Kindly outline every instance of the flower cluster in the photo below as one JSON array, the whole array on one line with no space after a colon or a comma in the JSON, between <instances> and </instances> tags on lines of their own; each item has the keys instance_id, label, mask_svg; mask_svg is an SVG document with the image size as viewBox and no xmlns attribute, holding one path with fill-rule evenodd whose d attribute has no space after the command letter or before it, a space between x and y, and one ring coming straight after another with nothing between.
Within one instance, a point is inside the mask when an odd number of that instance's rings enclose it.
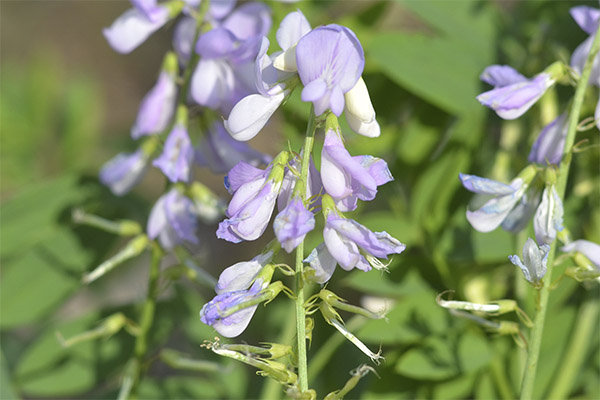
<instances>
[{"instance_id":1,"label":"flower cluster","mask_svg":"<svg viewBox=\"0 0 600 400\"><path fill-rule=\"evenodd\" d=\"M460 174L459 178L466 189L477 194L476 206L466 214L467 219L477 231L488 232L500 227L511 232L517 232L526 227L532 216L536 242L529 238L523 249L523 262L516 256L511 256L509 260L522 269L527 280L537 286L546 271L545 261L549 248L563 228L563 204L556 188L557 167L562 161L568 127L568 119L566 111L544 127L532 146L528 159L531 164L521 171L517 177L507 184L472 175ZM494 110L500 118L510 120L520 117L542 97L544 93L567 74L568 68L558 61L529 80L511 67L503 65L493 65L485 69L481 76L481 80L493 86L492 90L482 93L477 98L482 104ZM571 15L576 22L590 37L575 50L571 58L571 69L580 75L591 49L591 44L600 23L600 10L585 6L571 8ZM600 53L594 57L589 84L600 87ZM600 128L600 102L596 109L596 123ZM568 244L565 252L575 248Z\"/></svg>"},{"instance_id":2,"label":"flower cluster","mask_svg":"<svg viewBox=\"0 0 600 400\"><path fill-rule=\"evenodd\" d=\"M355 34L346 27L333 24L313 29L299 10L285 16L275 35L281 51L268 56L269 40L264 36L253 67L257 91L242 98L234 105L224 126L235 140L246 141L257 135L291 92L301 85L301 99L312 104L314 123L325 130L319 171L312 161L311 147L298 153L283 150L263 170L242 160L230 170L225 179L225 186L233 196L226 210L226 219L220 223L216 236L234 243L256 240L265 233L277 205L273 228L278 244L288 253L296 249L308 233L315 229L318 213L323 214L323 243L316 247L304 261L307 265L305 278L321 284L328 282L337 265L347 271L357 268L364 271L387 268L381 260L402 252L406 246L385 232L375 232L342 214L356 209L358 200L371 201L376 197L378 186L394 180L385 161L369 155L352 156L344 146L344 139L336 117L344 113L351 128L360 134L371 137L379 136L380 131L362 74L364 67L364 52ZM255 309L239 305L256 303L250 300L262 296L267 280L253 278L240 287L228 288L225 296L217 286L217 296L202 310L202 320L223 334L242 333ZM227 280L233 271L241 277L257 276L272 267L256 260L264 258L264 254L251 262L239 263L225 270L218 281ZM226 320L227 330L221 328Z\"/></svg>"},{"instance_id":3,"label":"flower cluster","mask_svg":"<svg viewBox=\"0 0 600 400\"><path fill-rule=\"evenodd\" d=\"M204 2L197 0L175 0L159 3L155 0L131 0L132 7L103 32L111 47L121 53L130 53L169 21L178 18L173 41L174 50L166 53L157 82L141 101L137 117L131 129L131 137L141 142L139 148L131 153L119 153L100 170L100 179L116 195L124 195L140 182L150 165L157 167L173 186L154 205L148 221L147 233L150 238L158 239L163 248L168 249L185 242L197 244L196 227L198 218L212 222L222 212L221 202L205 187L194 180L194 167L207 167L217 173L224 173L241 161L255 166L270 162L271 158L252 149L246 144L232 139L227 133L219 116L206 112L201 115L203 129L190 129L190 122L197 116L189 114L188 107L194 105L194 113L199 112L198 105L226 113L241 98L256 91L252 73L247 73L258 53L261 39L271 27L270 11L263 3L246 3L236 8L233 0L222 1Z\"/></svg>"}]
</instances>

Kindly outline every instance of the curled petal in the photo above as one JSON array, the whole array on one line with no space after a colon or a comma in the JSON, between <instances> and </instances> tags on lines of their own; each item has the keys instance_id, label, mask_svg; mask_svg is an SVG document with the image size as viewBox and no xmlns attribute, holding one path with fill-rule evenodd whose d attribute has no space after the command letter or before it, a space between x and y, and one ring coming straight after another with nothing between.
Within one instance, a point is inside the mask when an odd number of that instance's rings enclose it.
<instances>
[{"instance_id":1,"label":"curled petal","mask_svg":"<svg viewBox=\"0 0 600 400\"><path fill-rule=\"evenodd\" d=\"M523 180L518 178L511 182L511 186L516 190L512 193L498 196L489 200L480 208L474 211L468 210L466 215L467 219L474 228L481 232L489 232L497 228L504 220L523 195L528 185L523 185Z\"/></svg>"},{"instance_id":2,"label":"curled petal","mask_svg":"<svg viewBox=\"0 0 600 400\"><path fill-rule=\"evenodd\" d=\"M554 186L550 186L552 188L546 187L542 195L542 200L535 214L533 222L537 242L548 244L554 241L559 231L563 229L562 223L563 217L563 209L562 202Z\"/></svg>"},{"instance_id":3,"label":"curled petal","mask_svg":"<svg viewBox=\"0 0 600 400\"><path fill-rule=\"evenodd\" d=\"M498 87L502 87L518 83L527 81L527 78L522 75L512 67L505 65L493 65L486 68L483 72L480 77L481 80L493 86Z\"/></svg>"},{"instance_id":4,"label":"curled petal","mask_svg":"<svg viewBox=\"0 0 600 400\"><path fill-rule=\"evenodd\" d=\"M163 7L156 7L159 9L153 12L153 19L149 19L147 15L139 10L134 8L127 11L115 20L111 26L103 29L103 33L112 48L119 53L126 54L132 51L140 45L153 33L162 27L169 19L169 11Z\"/></svg>"},{"instance_id":5,"label":"curled petal","mask_svg":"<svg viewBox=\"0 0 600 400\"><path fill-rule=\"evenodd\" d=\"M353 88L344 95L345 99L345 113L346 119L351 129L360 134L369 137L378 137L380 134L380 128L375 118L375 111L372 105L366 85L361 77Z\"/></svg>"},{"instance_id":6,"label":"curled petal","mask_svg":"<svg viewBox=\"0 0 600 400\"><path fill-rule=\"evenodd\" d=\"M246 40L257 36L261 37L266 36L270 29L272 23L271 19L270 10L268 6L262 3L253 2L243 4L232 12L223 22L222 27L234 34L237 39L242 40Z\"/></svg>"},{"instance_id":7,"label":"curled petal","mask_svg":"<svg viewBox=\"0 0 600 400\"><path fill-rule=\"evenodd\" d=\"M245 97L236 104L231 111L228 118L225 122L225 127L234 139L241 141L246 141L251 139L258 134L289 93L280 86L280 91L273 96L257 94L253 94Z\"/></svg>"},{"instance_id":8,"label":"curled petal","mask_svg":"<svg viewBox=\"0 0 600 400\"><path fill-rule=\"evenodd\" d=\"M571 67L581 75L586 61L591 48L594 37L594 35L592 35L583 42L578 46L572 54L570 62ZM593 61L591 73L590 72L589 84L600 87L600 53L596 55Z\"/></svg>"},{"instance_id":9,"label":"curled petal","mask_svg":"<svg viewBox=\"0 0 600 400\"><path fill-rule=\"evenodd\" d=\"M325 243L321 243L318 247L314 249L304 261L304 262L309 264L314 271L314 274L311 279L316 283L323 284L329 281L335 270L337 263L336 259L330 254L325 245Z\"/></svg>"},{"instance_id":10,"label":"curled petal","mask_svg":"<svg viewBox=\"0 0 600 400\"><path fill-rule=\"evenodd\" d=\"M600 18L600 10L591 7L585 6L578 6L570 9L570 13L572 17L582 30L583 30L590 35L594 34L596 32Z\"/></svg>"},{"instance_id":11,"label":"curled petal","mask_svg":"<svg viewBox=\"0 0 600 400\"><path fill-rule=\"evenodd\" d=\"M482 104L493 109L501 118L509 120L515 119L522 115L538 101L549 87L553 85L555 81L547 73L541 73L531 80L515 83L507 86L496 88L490 91L480 94L477 98Z\"/></svg>"},{"instance_id":12,"label":"curled petal","mask_svg":"<svg viewBox=\"0 0 600 400\"><path fill-rule=\"evenodd\" d=\"M219 59L201 59L198 63L192 77L190 90L193 98L198 104L214 109L218 109L230 98L235 86L235 79L233 71L231 67L225 60Z\"/></svg>"},{"instance_id":13,"label":"curled petal","mask_svg":"<svg viewBox=\"0 0 600 400\"><path fill-rule=\"evenodd\" d=\"M172 182L176 182L181 181L185 182L189 181L191 169L191 165L194 157L194 152L186 128L181 125L176 125L166 140L163 152L160 157L153 161L153 165L161 169L167 178Z\"/></svg>"},{"instance_id":14,"label":"curled petal","mask_svg":"<svg viewBox=\"0 0 600 400\"><path fill-rule=\"evenodd\" d=\"M544 277L547 269L546 263L550 247L545 244L540 247L529 237L523 248L522 260L516 255L509 256L509 259L512 263L520 268L529 282L535 285L539 284L541 279Z\"/></svg>"},{"instance_id":15,"label":"curled petal","mask_svg":"<svg viewBox=\"0 0 600 400\"><path fill-rule=\"evenodd\" d=\"M301 38L311 30L310 24L304 15L300 10L297 10L288 14L282 21L277 31L276 36L277 41L282 50L287 50L296 45Z\"/></svg>"},{"instance_id":16,"label":"curled petal","mask_svg":"<svg viewBox=\"0 0 600 400\"><path fill-rule=\"evenodd\" d=\"M474 193L493 195L507 195L516 192L517 189L509 185L493 180L472 175L459 173L459 178L466 189Z\"/></svg>"},{"instance_id":17,"label":"curled petal","mask_svg":"<svg viewBox=\"0 0 600 400\"><path fill-rule=\"evenodd\" d=\"M296 197L275 218L273 226L277 239L281 243L283 248L289 253L293 251L305 237L307 233L313 230L315 225L315 219L313 213L306 209L301 199Z\"/></svg>"}]
</instances>

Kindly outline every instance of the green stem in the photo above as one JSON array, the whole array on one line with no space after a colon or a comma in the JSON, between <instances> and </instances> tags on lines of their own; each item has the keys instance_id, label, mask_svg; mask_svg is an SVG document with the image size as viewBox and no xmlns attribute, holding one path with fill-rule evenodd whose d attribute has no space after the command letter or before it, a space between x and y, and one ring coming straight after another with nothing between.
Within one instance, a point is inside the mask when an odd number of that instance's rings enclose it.
<instances>
[{"instance_id":1,"label":"green stem","mask_svg":"<svg viewBox=\"0 0 600 400\"><path fill-rule=\"evenodd\" d=\"M600 304L595 296L589 295L584 304L580 307L577 323L571 336L571 340L564 359L560 364L560 370L556 375L556 379L548 397L546 398L555 399L564 399L568 398L571 388L577 377L580 372L583 361L589 354L588 350L594 333L598 325L598 317L600 310Z\"/></svg>"},{"instance_id":2,"label":"green stem","mask_svg":"<svg viewBox=\"0 0 600 400\"><path fill-rule=\"evenodd\" d=\"M158 294L158 280L160 272L160 264L163 256L163 252L159 245L153 242L152 245L152 257L149 274L149 279L147 295L142 311L139 327L140 331L135 341L133 367L131 371L133 382L130 393L130 397L135 397L140 382L142 377L143 364L148 348L148 335L154 319L156 304L156 298Z\"/></svg>"},{"instance_id":3,"label":"green stem","mask_svg":"<svg viewBox=\"0 0 600 400\"><path fill-rule=\"evenodd\" d=\"M295 306L296 310L296 326L298 361L298 367L299 387L301 392L308 391L307 347L306 346L306 318L304 306L305 298L304 288L305 284L303 277L304 241L301 241L296 250L296 302ZM314 108L311 106L310 114L302 154L301 175L296 184L295 190L304 202L306 196L306 186L308 179L308 174L316 127L316 119L314 113Z\"/></svg>"},{"instance_id":4,"label":"green stem","mask_svg":"<svg viewBox=\"0 0 600 400\"><path fill-rule=\"evenodd\" d=\"M567 134L563 152L564 156L560 164L557 184L556 189L561 199L564 199L565 190L569 173L572 155L571 152L575 139L577 127L584 98L594 59L600 48L600 25L594 39L581 76L577 85L569 117ZM556 250L556 245L552 245L547 261L547 270L544 280L543 286L540 290L540 295L539 310L535 317L534 324L530 337L529 348L526 365L521 390L520 400L523 400L532 398L539 355L552 278L552 273Z\"/></svg>"}]
</instances>

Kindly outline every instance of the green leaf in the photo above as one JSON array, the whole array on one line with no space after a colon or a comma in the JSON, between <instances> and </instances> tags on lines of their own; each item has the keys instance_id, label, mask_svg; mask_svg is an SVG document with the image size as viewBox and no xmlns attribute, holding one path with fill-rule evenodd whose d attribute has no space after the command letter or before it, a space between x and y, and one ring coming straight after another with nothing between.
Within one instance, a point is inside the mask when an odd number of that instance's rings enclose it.
<instances>
[{"instance_id":1,"label":"green leaf","mask_svg":"<svg viewBox=\"0 0 600 400\"><path fill-rule=\"evenodd\" d=\"M427 168L420 176L415 187L411 203L411 208L413 213L428 231L434 231L441 227L448 217L449 205L452 196L456 190L461 186L458 177L459 172L464 171L469 163L470 155L465 149L457 148L447 152Z\"/></svg>"},{"instance_id":2,"label":"green leaf","mask_svg":"<svg viewBox=\"0 0 600 400\"><path fill-rule=\"evenodd\" d=\"M458 347L458 357L460 364L460 369L462 373L467 373L474 372L486 366L492 360L492 352L489 346L488 342L482 334L476 334L467 332L461 336Z\"/></svg>"},{"instance_id":3,"label":"green leaf","mask_svg":"<svg viewBox=\"0 0 600 400\"><path fill-rule=\"evenodd\" d=\"M458 374L459 370L454 357L453 352L447 341L439 338L432 338L427 341L426 346L411 349L404 353L395 365L395 371L400 374L414 379L423 380L442 380L447 379Z\"/></svg>"},{"instance_id":4,"label":"green leaf","mask_svg":"<svg viewBox=\"0 0 600 400\"><path fill-rule=\"evenodd\" d=\"M3 352L0 352L0 399L12 400L15 399L20 399L20 397L15 393L11 379L10 372Z\"/></svg>"},{"instance_id":5,"label":"green leaf","mask_svg":"<svg viewBox=\"0 0 600 400\"><path fill-rule=\"evenodd\" d=\"M225 395L226 391L225 387L219 382L209 378L200 378L196 376L173 376L162 380L154 379L147 379L143 380L139 388L139 397L142 399L210 399L221 398Z\"/></svg>"}]
</instances>

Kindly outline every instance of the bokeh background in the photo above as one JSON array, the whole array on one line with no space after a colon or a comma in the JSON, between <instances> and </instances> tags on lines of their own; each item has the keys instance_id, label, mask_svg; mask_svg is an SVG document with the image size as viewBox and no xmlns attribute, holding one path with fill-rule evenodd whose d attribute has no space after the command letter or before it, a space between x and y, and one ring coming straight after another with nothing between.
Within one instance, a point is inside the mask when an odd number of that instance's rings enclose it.
<instances>
[{"instance_id":1,"label":"bokeh background","mask_svg":"<svg viewBox=\"0 0 600 400\"><path fill-rule=\"evenodd\" d=\"M349 327L374 350L381 346L387 360L353 390L351 398L387 399L414 398L512 398L517 394L524 354L511 337L490 333L470 321L455 318L436 305L435 296L446 289L456 290L455 298L478 302L514 297L531 316L535 310L535 299L507 255L518 253L529 232L515 236L499 230L484 235L471 229L463 215L471 196L458 184L459 171L507 181L526 165L528 151L539 130L565 107L572 89L561 87L548 93L525 117L513 122L502 121L477 103L474 96L488 88L477 79L487 64L510 64L529 77L556 60L568 61L572 50L587 37L568 15L569 8L580 3L597 7L597 2L561 1L398 1L303 1L292 4L272 3L274 28L290 10L301 9L313 26L335 22L352 27L364 46L367 61L364 75L383 132L378 140L347 135L347 144L351 154L372 154L386 159L396 180L382 187L376 200L360 207L352 216L373 230L385 230L406 244L409 250L392 260L389 274L337 271L328 288L355 304L385 303L390 310L387 321L368 321L343 314ZM137 321L145 293L149 258L146 254L125 264L89 286L81 285L81 276L125 246L126 240L71 222L74 207L112 219L131 218L145 225L146 215L166 185L163 176L152 170L132 193L118 199L97 182L97 169L117 152L136 148L129 135L141 98L154 84L164 52L171 46L172 23L128 56L114 53L100 32L130 5L125 1L0 1L0 9L0 203L0 280L1 398L116 398L125 365L132 353L133 339L126 332L62 349L55 333L68 337L96 327L102 319L118 311ZM279 387L254 374L253 369L217 358L199 345L216 335L199 321L198 311L215 293L200 284L182 278L164 283L151 336L151 353L155 359L140 389L141 398L277 398L283 395ZM600 398L600 355L598 328L598 285L583 285L565 277L552 295L534 395L549 396L560 383L570 398ZM573 236L600 242L598 147L576 155L564 219ZM342 386L352 369L369 360L317 317L309 356L312 385L321 396ZM300 148L309 108L295 94L267 129L250 142L252 146L272 155L284 147ZM216 277L225 266L253 257L273 235L269 230L259 242L235 245L215 239L216 226L201 227L201 246L190 248L197 262ZM241 341L254 344L265 341L291 341L294 315L290 302L282 297L258 311ZM220 363L212 373L174 370L157 356L164 348L174 349L191 358ZM221 177L199 168L196 176L227 200ZM594 129L578 136L598 146L598 132ZM568 363L564 356L573 352L583 355L580 363ZM593 115L594 99L587 99L584 116ZM308 250L320 241L317 234L308 237ZM588 332L583 341L573 332ZM518 321L512 314L499 319ZM163 269L177 262L167 259Z\"/></svg>"}]
</instances>

